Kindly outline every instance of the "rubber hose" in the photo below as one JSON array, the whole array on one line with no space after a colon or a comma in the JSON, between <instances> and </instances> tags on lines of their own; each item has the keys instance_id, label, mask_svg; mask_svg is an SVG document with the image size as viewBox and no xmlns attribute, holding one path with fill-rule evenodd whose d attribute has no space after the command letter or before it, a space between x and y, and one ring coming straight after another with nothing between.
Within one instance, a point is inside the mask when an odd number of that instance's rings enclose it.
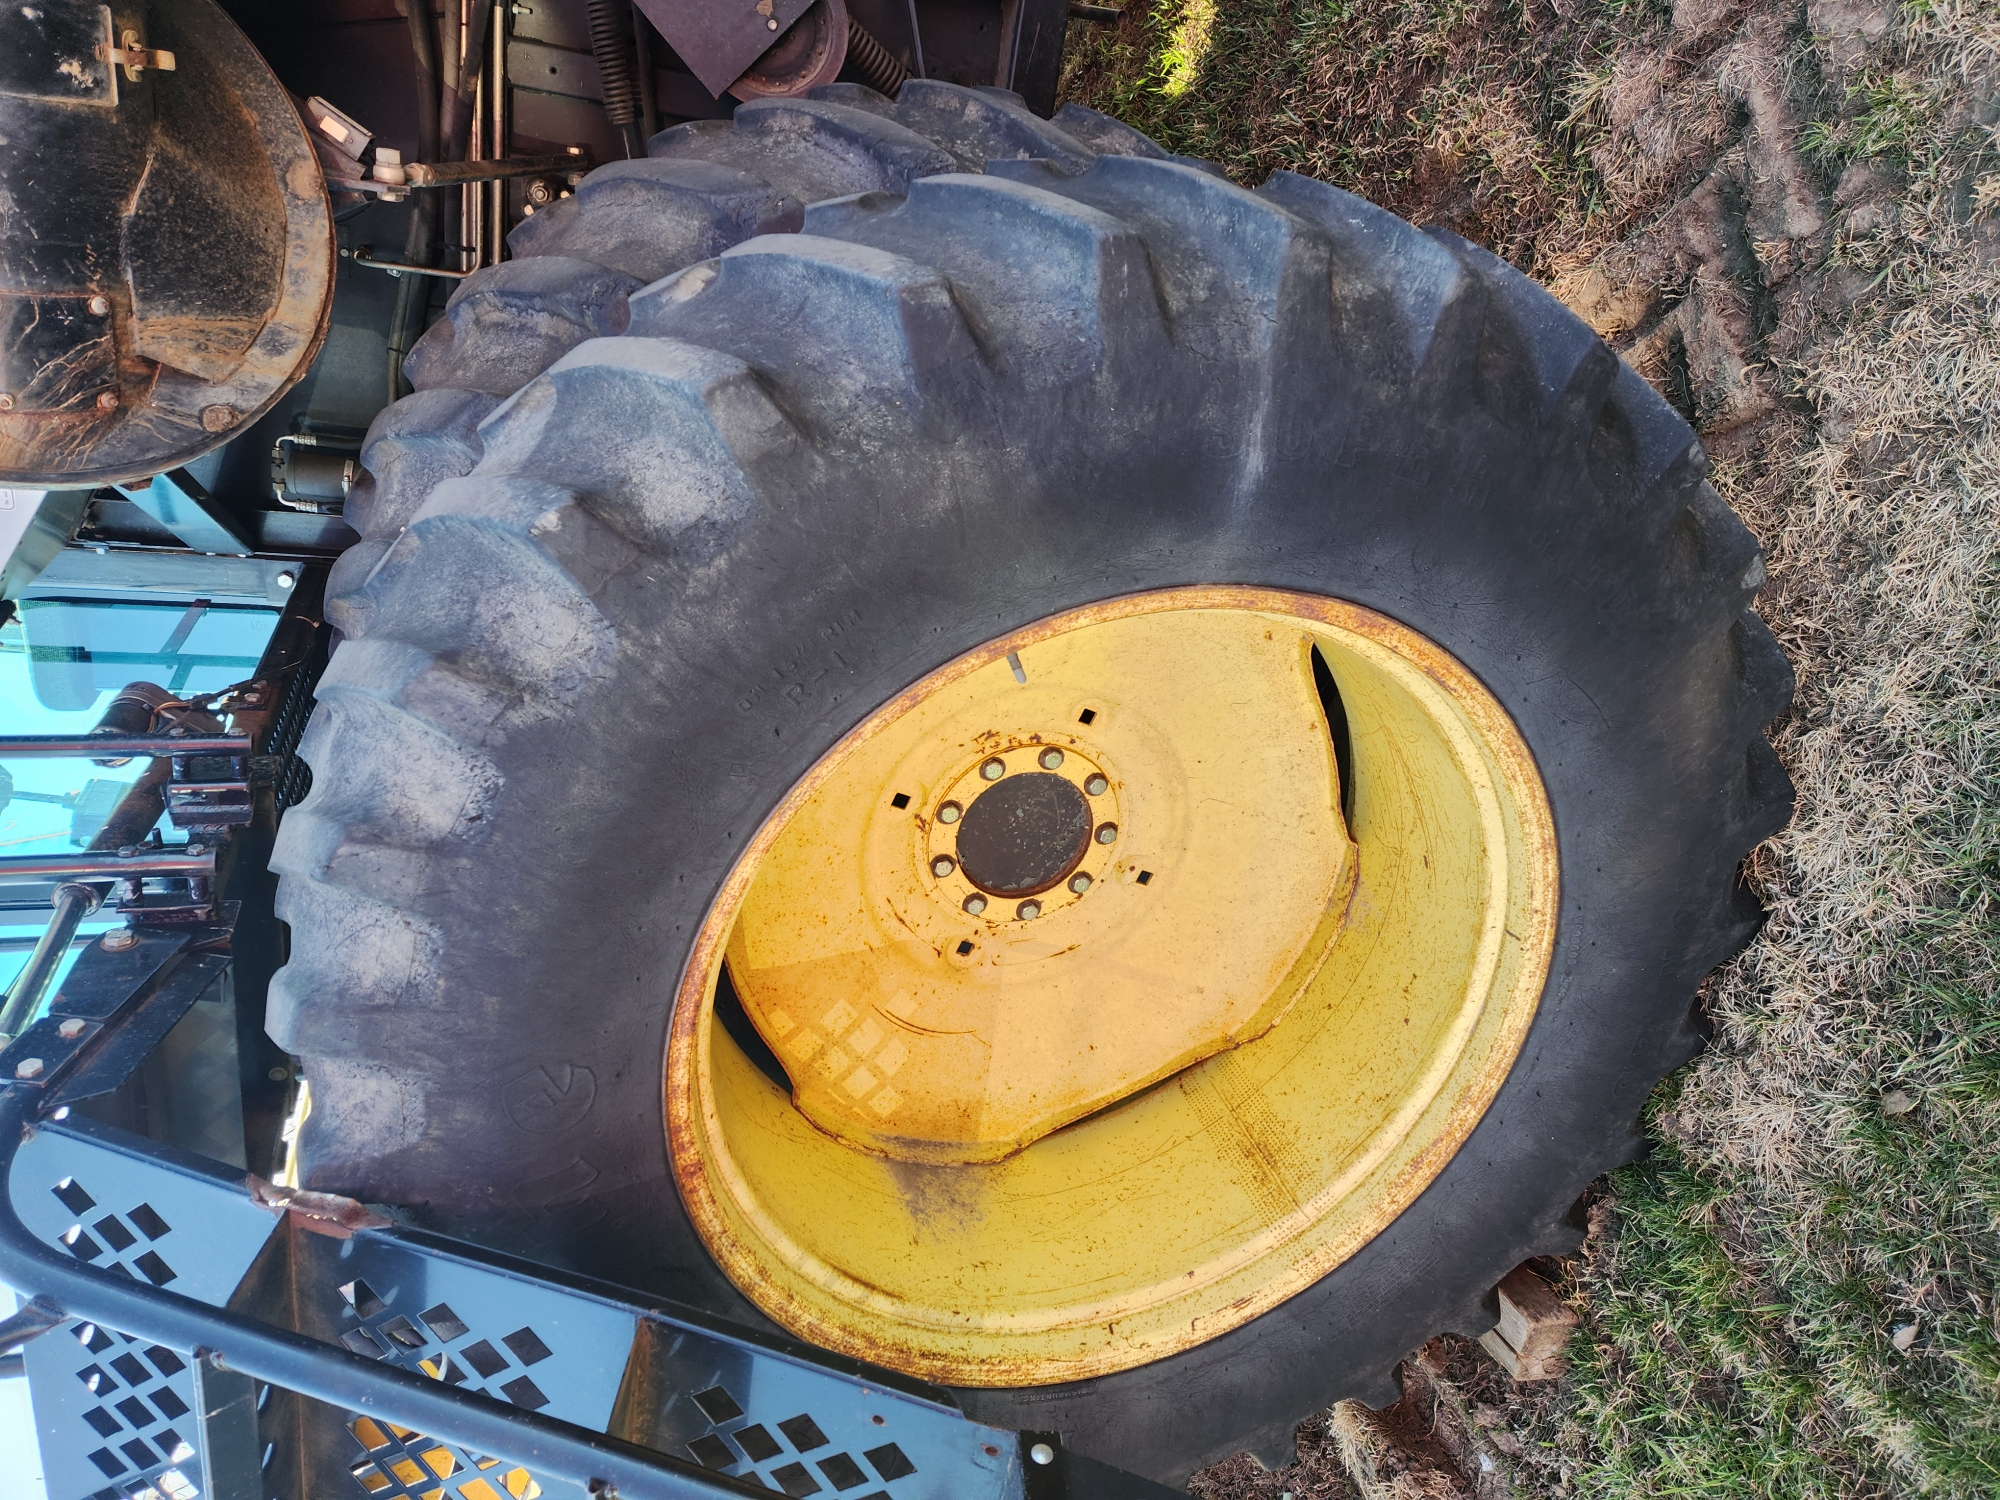
<instances>
[{"instance_id":1,"label":"rubber hose","mask_svg":"<svg viewBox=\"0 0 2000 1500\"><path fill-rule=\"evenodd\" d=\"M436 45L429 0L407 0L407 15L413 54L416 101L417 160L428 163L439 160L441 104ZM430 294L429 278L404 274L399 280L388 348L387 395L392 403L405 392L402 361L420 333ZM403 260L410 265L430 265L434 261L437 217L436 193L422 191L412 194Z\"/></svg>"},{"instance_id":2,"label":"rubber hose","mask_svg":"<svg viewBox=\"0 0 2000 1500\"><path fill-rule=\"evenodd\" d=\"M868 84L882 94L893 98L910 75L902 63L852 17L850 12L847 62L861 72Z\"/></svg>"},{"instance_id":3,"label":"rubber hose","mask_svg":"<svg viewBox=\"0 0 2000 1500\"><path fill-rule=\"evenodd\" d=\"M628 157L644 156L645 145L639 129L640 103L634 65L634 40L627 24L625 0L588 0L588 21L592 50L599 72L603 107L610 123L618 129L624 140Z\"/></svg>"}]
</instances>

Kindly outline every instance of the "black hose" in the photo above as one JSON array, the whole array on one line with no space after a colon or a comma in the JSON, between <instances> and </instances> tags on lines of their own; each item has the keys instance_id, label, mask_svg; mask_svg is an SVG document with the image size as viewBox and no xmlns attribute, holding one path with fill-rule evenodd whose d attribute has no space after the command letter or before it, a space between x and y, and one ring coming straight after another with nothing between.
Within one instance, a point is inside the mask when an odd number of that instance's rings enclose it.
<instances>
[{"instance_id":1,"label":"black hose","mask_svg":"<svg viewBox=\"0 0 2000 1500\"><path fill-rule=\"evenodd\" d=\"M406 0L413 56L416 99L417 161L439 161L441 104L436 42L429 0ZM400 277L388 346L387 393L390 403L400 398L406 388L402 370L403 360L421 333L431 292L430 277L406 276ZM435 263L438 203L434 191L413 192L403 259L406 264L428 266Z\"/></svg>"},{"instance_id":2,"label":"black hose","mask_svg":"<svg viewBox=\"0 0 2000 1500\"><path fill-rule=\"evenodd\" d=\"M599 73L603 108L610 123L621 133L628 158L643 157L646 143L640 129L641 102L634 63L635 40L627 21L626 0L588 0L588 23L592 49Z\"/></svg>"}]
</instances>

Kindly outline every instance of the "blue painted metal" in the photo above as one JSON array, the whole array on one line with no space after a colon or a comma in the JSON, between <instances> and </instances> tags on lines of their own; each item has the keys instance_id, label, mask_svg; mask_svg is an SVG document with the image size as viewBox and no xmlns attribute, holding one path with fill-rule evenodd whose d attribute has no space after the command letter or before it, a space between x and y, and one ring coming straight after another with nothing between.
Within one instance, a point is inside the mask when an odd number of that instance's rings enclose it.
<instances>
[{"instance_id":1,"label":"blue painted metal","mask_svg":"<svg viewBox=\"0 0 2000 1500\"><path fill-rule=\"evenodd\" d=\"M191 549L200 553L249 557L256 550L239 535L206 489L183 468L155 475L148 485L125 488L123 493Z\"/></svg>"},{"instance_id":2,"label":"blue painted metal","mask_svg":"<svg viewBox=\"0 0 2000 1500\"><path fill-rule=\"evenodd\" d=\"M234 1170L68 1114L67 1102L116 1086L222 966L227 923L143 933L125 955L88 951L65 983L60 1015L88 1023L32 1080L0 1075L0 1274L53 1298L73 1320L28 1344L27 1360L53 1500L272 1500L262 1469L276 1445L255 1430L260 1381L302 1393L318 1452L353 1500L565 1500L591 1493L678 1500L785 1496L807 1500L1023 1500L1029 1492L1020 1435L968 1420L942 1392L710 1317L382 1220L359 1210L332 1218ZM338 1490L317 1482L295 1500L339 1500Z\"/></svg>"}]
</instances>

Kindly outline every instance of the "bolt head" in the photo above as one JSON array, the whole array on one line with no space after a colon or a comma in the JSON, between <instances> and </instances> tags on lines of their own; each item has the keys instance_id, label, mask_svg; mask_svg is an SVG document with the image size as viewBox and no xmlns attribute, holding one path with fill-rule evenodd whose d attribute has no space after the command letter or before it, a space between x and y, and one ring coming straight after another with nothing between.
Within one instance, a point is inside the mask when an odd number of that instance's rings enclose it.
<instances>
[{"instance_id":1,"label":"bolt head","mask_svg":"<svg viewBox=\"0 0 2000 1500\"><path fill-rule=\"evenodd\" d=\"M107 391L99 394L96 403L99 409L108 410L117 408L120 403L117 392Z\"/></svg>"},{"instance_id":2,"label":"bolt head","mask_svg":"<svg viewBox=\"0 0 2000 1500\"><path fill-rule=\"evenodd\" d=\"M962 809L957 802L947 801L938 808L936 816L938 823L946 825L955 824L962 815Z\"/></svg>"},{"instance_id":3,"label":"bolt head","mask_svg":"<svg viewBox=\"0 0 2000 1500\"><path fill-rule=\"evenodd\" d=\"M58 1036L66 1040L72 1040L82 1035L86 1024L81 1018L70 1018L62 1021L58 1027Z\"/></svg>"},{"instance_id":4,"label":"bolt head","mask_svg":"<svg viewBox=\"0 0 2000 1500\"><path fill-rule=\"evenodd\" d=\"M289 1069L281 1065L274 1066L267 1070L267 1078L274 1082L284 1082L290 1077Z\"/></svg>"},{"instance_id":5,"label":"bolt head","mask_svg":"<svg viewBox=\"0 0 2000 1500\"><path fill-rule=\"evenodd\" d=\"M201 423L205 431L218 432L227 430L240 420L239 410L229 404L213 404L203 408L201 414Z\"/></svg>"},{"instance_id":6,"label":"bolt head","mask_svg":"<svg viewBox=\"0 0 2000 1500\"><path fill-rule=\"evenodd\" d=\"M1019 903L1016 914L1019 920L1030 921L1040 917L1042 910L1040 901L1030 899Z\"/></svg>"},{"instance_id":7,"label":"bolt head","mask_svg":"<svg viewBox=\"0 0 2000 1500\"><path fill-rule=\"evenodd\" d=\"M965 898L962 904L964 910L971 915L981 915L986 909L988 904L987 899L983 894L973 893Z\"/></svg>"},{"instance_id":8,"label":"bolt head","mask_svg":"<svg viewBox=\"0 0 2000 1500\"><path fill-rule=\"evenodd\" d=\"M14 409L16 403L13 393L0 392L0 411L10 411Z\"/></svg>"},{"instance_id":9,"label":"bolt head","mask_svg":"<svg viewBox=\"0 0 2000 1500\"><path fill-rule=\"evenodd\" d=\"M89 311L94 315L102 317L108 315L112 309L109 299L101 295L91 297L88 304Z\"/></svg>"},{"instance_id":10,"label":"bolt head","mask_svg":"<svg viewBox=\"0 0 2000 1500\"><path fill-rule=\"evenodd\" d=\"M1039 755L1037 760L1043 769L1052 771L1057 769L1064 763L1064 754L1060 749L1053 747L1045 748Z\"/></svg>"},{"instance_id":11,"label":"bolt head","mask_svg":"<svg viewBox=\"0 0 2000 1500\"><path fill-rule=\"evenodd\" d=\"M281 589L291 589L297 581L295 575L288 571L278 573L276 580L277 586Z\"/></svg>"},{"instance_id":12,"label":"bolt head","mask_svg":"<svg viewBox=\"0 0 2000 1500\"><path fill-rule=\"evenodd\" d=\"M108 952L127 952L139 944L139 935L128 927L107 931L100 940L101 947Z\"/></svg>"},{"instance_id":13,"label":"bolt head","mask_svg":"<svg viewBox=\"0 0 2000 1500\"><path fill-rule=\"evenodd\" d=\"M1047 1443L1037 1442L1029 1449L1029 1456L1036 1465L1047 1465L1053 1462L1055 1454L1053 1448Z\"/></svg>"},{"instance_id":14,"label":"bolt head","mask_svg":"<svg viewBox=\"0 0 2000 1500\"><path fill-rule=\"evenodd\" d=\"M930 866L931 873L938 878L943 878L950 875L956 867L955 860L949 856L939 855L932 860Z\"/></svg>"},{"instance_id":15,"label":"bolt head","mask_svg":"<svg viewBox=\"0 0 2000 1500\"><path fill-rule=\"evenodd\" d=\"M1107 845L1114 843L1118 836L1118 827L1112 823L1106 823L1098 826L1094 836L1098 844Z\"/></svg>"},{"instance_id":16,"label":"bolt head","mask_svg":"<svg viewBox=\"0 0 2000 1500\"><path fill-rule=\"evenodd\" d=\"M1108 790L1108 780L1103 774L1093 774L1085 780L1084 788L1088 795L1095 796L1103 796Z\"/></svg>"},{"instance_id":17,"label":"bolt head","mask_svg":"<svg viewBox=\"0 0 2000 1500\"><path fill-rule=\"evenodd\" d=\"M40 1077L45 1070L44 1060L38 1057L29 1057L16 1064L15 1073L16 1079L31 1080Z\"/></svg>"},{"instance_id":18,"label":"bolt head","mask_svg":"<svg viewBox=\"0 0 2000 1500\"><path fill-rule=\"evenodd\" d=\"M1005 765L1004 760L998 757L992 757L981 765L979 775L986 781L998 781L1005 773Z\"/></svg>"},{"instance_id":19,"label":"bolt head","mask_svg":"<svg viewBox=\"0 0 2000 1500\"><path fill-rule=\"evenodd\" d=\"M1092 885L1092 879L1088 874L1079 872L1070 879L1068 886L1073 893L1080 895L1086 892Z\"/></svg>"}]
</instances>

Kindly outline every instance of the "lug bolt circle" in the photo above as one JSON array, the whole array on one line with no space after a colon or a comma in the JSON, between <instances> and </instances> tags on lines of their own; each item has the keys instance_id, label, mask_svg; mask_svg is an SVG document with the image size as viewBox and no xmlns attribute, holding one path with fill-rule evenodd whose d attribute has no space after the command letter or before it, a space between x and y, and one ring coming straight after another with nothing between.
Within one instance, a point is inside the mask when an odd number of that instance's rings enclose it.
<instances>
[{"instance_id":1,"label":"lug bolt circle","mask_svg":"<svg viewBox=\"0 0 2000 1500\"><path fill-rule=\"evenodd\" d=\"M983 894L973 893L965 898L962 904L963 909L969 914L977 916L984 912L988 904L987 899Z\"/></svg>"},{"instance_id":2,"label":"lug bolt circle","mask_svg":"<svg viewBox=\"0 0 2000 1500\"><path fill-rule=\"evenodd\" d=\"M1117 825L1110 823L1105 823L1098 826L1094 835L1096 843L1107 845L1114 843L1119 835Z\"/></svg>"},{"instance_id":3,"label":"lug bolt circle","mask_svg":"<svg viewBox=\"0 0 2000 1500\"><path fill-rule=\"evenodd\" d=\"M957 802L947 801L937 809L936 820L941 824L948 825L955 824L962 815L962 808Z\"/></svg>"},{"instance_id":4,"label":"lug bolt circle","mask_svg":"<svg viewBox=\"0 0 2000 1500\"><path fill-rule=\"evenodd\" d=\"M1005 763L1000 757L992 757L980 765L979 775L986 781L998 781L1005 773Z\"/></svg>"},{"instance_id":5,"label":"lug bolt circle","mask_svg":"<svg viewBox=\"0 0 2000 1500\"><path fill-rule=\"evenodd\" d=\"M931 873L938 878L943 878L950 875L956 868L956 861L950 856L941 855L934 858L930 865Z\"/></svg>"},{"instance_id":6,"label":"lug bolt circle","mask_svg":"<svg viewBox=\"0 0 2000 1500\"><path fill-rule=\"evenodd\" d=\"M1038 757L1038 762L1043 769L1053 771L1060 767L1064 760L1064 753L1059 749L1052 746L1043 750Z\"/></svg>"},{"instance_id":7,"label":"lug bolt circle","mask_svg":"<svg viewBox=\"0 0 2000 1500\"><path fill-rule=\"evenodd\" d=\"M1084 782L1084 788L1087 794L1093 796L1102 796L1108 791L1109 785L1108 780L1102 773L1090 775Z\"/></svg>"},{"instance_id":8,"label":"lug bolt circle","mask_svg":"<svg viewBox=\"0 0 2000 1500\"><path fill-rule=\"evenodd\" d=\"M1024 921L1034 920L1041 915L1042 907L1039 901L1030 899L1022 902L1018 906L1016 912L1017 918Z\"/></svg>"},{"instance_id":9,"label":"lug bolt circle","mask_svg":"<svg viewBox=\"0 0 2000 1500\"><path fill-rule=\"evenodd\" d=\"M1092 878L1086 873L1079 872L1070 879L1067 886L1073 893L1080 895L1086 892L1092 885Z\"/></svg>"}]
</instances>

